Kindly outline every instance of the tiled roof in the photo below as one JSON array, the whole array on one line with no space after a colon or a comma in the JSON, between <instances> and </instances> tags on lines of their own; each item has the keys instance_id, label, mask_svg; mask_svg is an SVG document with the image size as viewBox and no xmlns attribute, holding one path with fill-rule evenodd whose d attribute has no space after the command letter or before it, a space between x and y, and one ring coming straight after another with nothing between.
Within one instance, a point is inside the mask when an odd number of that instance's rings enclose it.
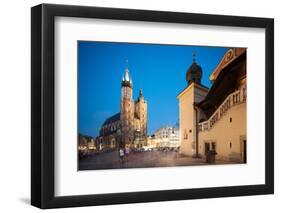
<instances>
[{"instance_id":1,"label":"tiled roof","mask_svg":"<svg viewBox=\"0 0 281 213\"><path fill-rule=\"evenodd\" d=\"M106 119L104 123L102 124L105 125L121 120L120 119L120 113L118 113Z\"/></svg>"}]
</instances>

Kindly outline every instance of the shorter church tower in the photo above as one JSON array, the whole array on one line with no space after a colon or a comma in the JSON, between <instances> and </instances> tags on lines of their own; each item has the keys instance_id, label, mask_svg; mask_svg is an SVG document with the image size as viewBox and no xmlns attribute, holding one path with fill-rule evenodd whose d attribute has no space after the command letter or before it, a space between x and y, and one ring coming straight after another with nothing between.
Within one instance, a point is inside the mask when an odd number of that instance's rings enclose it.
<instances>
[{"instance_id":1,"label":"shorter church tower","mask_svg":"<svg viewBox=\"0 0 281 213\"><path fill-rule=\"evenodd\" d=\"M135 112L136 116L138 119L136 123L136 127L137 133L139 137L139 142L142 146L147 144L147 139L147 103L143 96L142 89L141 91L140 89L138 98L135 104Z\"/></svg>"},{"instance_id":2,"label":"shorter church tower","mask_svg":"<svg viewBox=\"0 0 281 213\"><path fill-rule=\"evenodd\" d=\"M139 115L140 123L140 127L142 132L146 135L147 133L147 105L146 100L145 100L143 95L142 90L140 90L138 100L138 111L137 111Z\"/></svg>"}]
</instances>

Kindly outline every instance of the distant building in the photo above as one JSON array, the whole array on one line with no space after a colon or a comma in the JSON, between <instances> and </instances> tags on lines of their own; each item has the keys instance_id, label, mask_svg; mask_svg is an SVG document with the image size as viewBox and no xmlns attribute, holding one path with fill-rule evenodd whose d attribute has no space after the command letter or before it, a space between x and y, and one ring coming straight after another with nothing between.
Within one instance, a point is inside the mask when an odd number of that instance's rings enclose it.
<instances>
[{"instance_id":1,"label":"distant building","mask_svg":"<svg viewBox=\"0 0 281 213\"><path fill-rule=\"evenodd\" d=\"M147 146L151 148L156 148L157 144L156 145L155 135L154 134L152 135L147 137Z\"/></svg>"},{"instance_id":2,"label":"distant building","mask_svg":"<svg viewBox=\"0 0 281 213\"><path fill-rule=\"evenodd\" d=\"M80 134L79 135L78 146L78 150L81 152L85 152L90 153L96 150L97 149L95 141L93 137Z\"/></svg>"},{"instance_id":3,"label":"distant building","mask_svg":"<svg viewBox=\"0 0 281 213\"><path fill-rule=\"evenodd\" d=\"M155 133L154 140L156 147L171 148L177 148L180 146L179 139L179 132L178 128L170 126L166 126L166 127L159 128Z\"/></svg>"},{"instance_id":4,"label":"distant building","mask_svg":"<svg viewBox=\"0 0 281 213\"><path fill-rule=\"evenodd\" d=\"M78 150L80 151L87 150L87 139L81 134L79 134L78 143Z\"/></svg>"},{"instance_id":5,"label":"distant building","mask_svg":"<svg viewBox=\"0 0 281 213\"><path fill-rule=\"evenodd\" d=\"M96 146L94 138L89 138L87 142L87 146L88 150L92 151L96 150Z\"/></svg>"},{"instance_id":6,"label":"distant building","mask_svg":"<svg viewBox=\"0 0 281 213\"><path fill-rule=\"evenodd\" d=\"M185 155L201 157L205 157L209 150L215 150L217 154L217 158L228 160L234 162L246 162L246 88L247 84L246 63L246 48L230 48L225 54L221 61L213 72L210 77L212 84L211 89L201 84L202 72L202 68L196 62L194 57L193 62L187 71L186 76L187 86L177 97L179 101L180 148L180 152Z\"/></svg>"},{"instance_id":7,"label":"distant building","mask_svg":"<svg viewBox=\"0 0 281 213\"><path fill-rule=\"evenodd\" d=\"M132 79L130 76L128 67L126 67L125 73L122 78L121 87L120 112L106 119L100 129L97 139L100 149L106 148L129 147L141 147L147 144L147 103L143 95L142 90L139 91L139 95L136 101L133 100L133 84Z\"/></svg>"}]
</instances>

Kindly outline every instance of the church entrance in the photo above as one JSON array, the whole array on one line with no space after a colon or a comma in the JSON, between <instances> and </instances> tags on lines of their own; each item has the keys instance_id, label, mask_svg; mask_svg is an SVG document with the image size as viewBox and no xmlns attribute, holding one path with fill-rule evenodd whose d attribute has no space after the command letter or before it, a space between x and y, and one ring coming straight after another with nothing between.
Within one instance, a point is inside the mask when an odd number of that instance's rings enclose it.
<instances>
[{"instance_id":1,"label":"church entrance","mask_svg":"<svg viewBox=\"0 0 281 213\"><path fill-rule=\"evenodd\" d=\"M110 147L113 148L117 147L116 146L116 142L115 138L112 138L110 143Z\"/></svg>"}]
</instances>

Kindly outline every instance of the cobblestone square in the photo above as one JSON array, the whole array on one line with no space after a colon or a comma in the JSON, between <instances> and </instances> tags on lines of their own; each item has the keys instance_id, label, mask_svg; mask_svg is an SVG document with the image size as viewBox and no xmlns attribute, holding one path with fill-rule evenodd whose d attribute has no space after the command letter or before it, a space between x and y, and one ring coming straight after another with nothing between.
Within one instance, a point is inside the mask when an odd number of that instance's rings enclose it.
<instances>
[{"instance_id":1,"label":"cobblestone square","mask_svg":"<svg viewBox=\"0 0 281 213\"><path fill-rule=\"evenodd\" d=\"M163 167L183 166L202 165L211 165L206 163L205 159L188 157L180 155L178 152L170 151L161 151L139 152L130 152L124 159L122 163L119 158L118 151L112 151L110 152L102 153L98 154L94 154L87 157L79 160L79 170L90 170L105 169L138 168ZM216 161L216 164L228 164L233 162L220 161Z\"/></svg>"}]
</instances>

